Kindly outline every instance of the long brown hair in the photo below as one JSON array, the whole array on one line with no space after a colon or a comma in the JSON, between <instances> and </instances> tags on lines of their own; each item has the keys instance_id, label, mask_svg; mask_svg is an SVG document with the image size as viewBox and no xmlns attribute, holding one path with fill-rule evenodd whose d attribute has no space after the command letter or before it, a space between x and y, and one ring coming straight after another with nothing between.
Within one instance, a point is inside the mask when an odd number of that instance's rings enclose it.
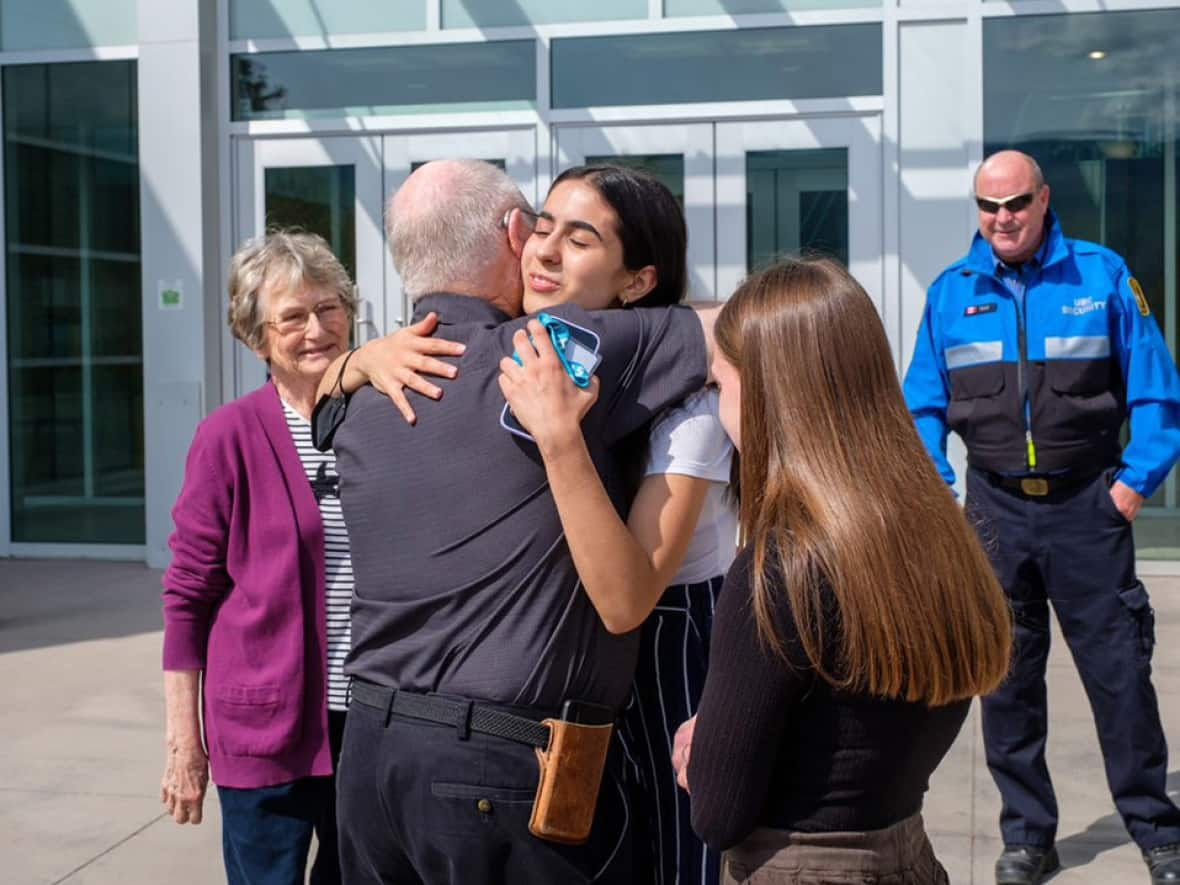
<instances>
[{"instance_id":1,"label":"long brown hair","mask_svg":"<svg viewBox=\"0 0 1180 885\"><path fill-rule=\"evenodd\" d=\"M738 369L741 386L741 521L743 540L753 545L753 604L760 638L786 660L787 651L773 614L779 594L787 595L805 654L822 678L837 689L939 705L992 691L1006 675L1011 645L1011 618L1006 600L977 538L924 449L905 404L883 326L869 296L841 265L825 257L781 261L748 279L731 298L716 323L716 341L722 356Z\"/></svg>"}]
</instances>

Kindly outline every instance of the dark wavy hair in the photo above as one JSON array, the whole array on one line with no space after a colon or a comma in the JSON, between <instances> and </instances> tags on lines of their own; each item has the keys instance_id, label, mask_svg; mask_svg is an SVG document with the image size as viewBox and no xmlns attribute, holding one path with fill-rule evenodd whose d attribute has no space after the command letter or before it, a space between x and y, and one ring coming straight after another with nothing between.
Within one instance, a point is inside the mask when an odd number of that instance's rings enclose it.
<instances>
[{"instance_id":1,"label":"dark wavy hair","mask_svg":"<svg viewBox=\"0 0 1180 885\"><path fill-rule=\"evenodd\" d=\"M672 305L682 301L687 289L687 228L681 207L669 189L652 175L640 169L604 164L573 167L562 172L553 183L550 192L564 181L583 181L592 186L614 211L618 219L617 233L623 248L623 265L631 272L649 265L654 266L657 278L656 286L646 296L628 304L649 307Z\"/></svg>"}]
</instances>

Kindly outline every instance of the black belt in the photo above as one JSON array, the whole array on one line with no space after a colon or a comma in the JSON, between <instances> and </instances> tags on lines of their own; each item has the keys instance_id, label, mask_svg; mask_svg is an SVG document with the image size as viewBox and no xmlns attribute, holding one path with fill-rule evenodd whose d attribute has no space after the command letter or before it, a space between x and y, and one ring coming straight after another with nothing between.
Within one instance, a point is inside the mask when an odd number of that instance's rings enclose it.
<instances>
[{"instance_id":1,"label":"black belt","mask_svg":"<svg viewBox=\"0 0 1180 885\"><path fill-rule=\"evenodd\" d=\"M453 697L396 690L353 678L351 685L351 701L377 710L455 727L461 738L466 739L469 732L488 734L543 749L549 747L550 729L538 721L473 701Z\"/></svg>"},{"instance_id":2,"label":"black belt","mask_svg":"<svg viewBox=\"0 0 1180 885\"><path fill-rule=\"evenodd\" d=\"M1099 475L1102 471L1074 471L1060 475L1040 476L1008 476L984 470L979 470L991 485L1032 497L1043 497L1055 492L1089 483Z\"/></svg>"}]
</instances>

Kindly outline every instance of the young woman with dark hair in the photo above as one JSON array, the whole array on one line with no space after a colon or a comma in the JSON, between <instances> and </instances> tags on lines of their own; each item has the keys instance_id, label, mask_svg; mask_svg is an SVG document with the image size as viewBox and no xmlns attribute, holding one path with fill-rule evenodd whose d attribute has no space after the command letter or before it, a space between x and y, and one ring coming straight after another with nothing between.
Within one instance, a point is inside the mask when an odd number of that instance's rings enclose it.
<instances>
[{"instance_id":1,"label":"young woman with dark hair","mask_svg":"<svg viewBox=\"0 0 1180 885\"><path fill-rule=\"evenodd\" d=\"M828 258L781 262L747 280L732 297L718 318L713 373L721 389L720 419L741 455L741 523L744 546L728 576L716 615L709 670L698 716L678 734L674 760L691 795L693 826L709 845L726 851L722 881L780 883L879 881L924 885L948 881L933 854L919 814L929 777L955 739L973 697L994 690L1007 672L1011 639L1010 613L981 545L927 456L904 403L884 329L870 298L842 266Z\"/></svg>"},{"instance_id":2,"label":"young woman with dark hair","mask_svg":"<svg viewBox=\"0 0 1180 885\"><path fill-rule=\"evenodd\" d=\"M647 267L653 268L651 288L639 298L627 301L625 292L604 291L593 296L597 300L618 294L618 306L641 303L647 308L681 303L687 290L687 231L682 209L671 192L651 174L629 167L606 165L585 165L564 170L554 181L539 218L544 219L564 192L576 195L588 186L614 212L613 229L621 247L621 261L612 261L615 270L635 272ZM534 290L531 300L528 258L522 268L525 275L525 312L539 309L547 299ZM587 307L581 299L589 295L588 287L582 284L578 304Z\"/></svg>"},{"instance_id":3,"label":"young woman with dark hair","mask_svg":"<svg viewBox=\"0 0 1180 885\"><path fill-rule=\"evenodd\" d=\"M616 512L591 462L574 405L526 384L502 384L509 405L538 441L579 576L592 595L610 594L616 603L604 619L614 633L642 628L633 696L618 724L634 780L631 806L639 867L636 880L664 885L717 882L720 856L706 848L690 829L688 801L677 788L671 762L672 737L678 723L694 713L704 683L713 611L724 575L736 551L737 516L726 493L733 451L717 417L717 390L705 389L655 419L650 432L631 444L633 484L624 496L633 501L625 520ZM667 306L682 301L687 285L687 231L681 207L667 188L647 173L631 168L597 165L568 169L555 180L522 256L525 312L530 314L567 301L586 308Z\"/></svg>"}]
</instances>

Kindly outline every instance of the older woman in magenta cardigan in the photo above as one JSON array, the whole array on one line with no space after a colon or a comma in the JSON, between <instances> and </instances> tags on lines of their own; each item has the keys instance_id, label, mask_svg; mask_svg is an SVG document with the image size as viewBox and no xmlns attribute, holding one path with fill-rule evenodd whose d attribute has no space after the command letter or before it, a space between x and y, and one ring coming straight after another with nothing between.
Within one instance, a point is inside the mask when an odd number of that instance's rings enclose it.
<instances>
[{"instance_id":1,"label":"older woman in magenta cardigan","mask_svg":"<svg viewBox=\"0 0 1180 885\"><path fill-rule=\"evenodd\" d=\"M334 457L313 452L309 421L318 384L331 361L347 348L353 301L349 276L319 236L276 232L246 244L232 259L229 321L234 334L267 362L271 378L263 387L215 411L199 426L188 456L183 488L174 508L173 561L164 578L164 649L167 761L160 796L177 823L199 823L209 770L220 794L225 870L229 883L303 883L312 831L320 842L311 881L340 882L336 849L333 775L346 702L341 664L348 647L347 612L352 580L347 545L334 488Z\"/></svg>"}]
</instances>

